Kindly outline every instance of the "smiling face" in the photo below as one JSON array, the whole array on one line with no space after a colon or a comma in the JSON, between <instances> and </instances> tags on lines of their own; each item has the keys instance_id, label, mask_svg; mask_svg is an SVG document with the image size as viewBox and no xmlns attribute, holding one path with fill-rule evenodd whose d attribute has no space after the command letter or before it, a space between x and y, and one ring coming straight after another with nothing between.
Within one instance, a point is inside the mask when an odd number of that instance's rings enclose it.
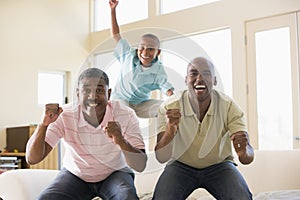
<instances>
[{"instance_id":1,"label":"smiling face","mask_svg":"<svg viewBox=\"0 0 300 200\"><path fill-rule=\"evenodd\" d=\"M100 124L102 120L105 113L107 104L110 97L111 90L108 85L102 77L82 77L78 83L77 93L77 97L82 109L82 111L86 120L90 123L94 125Z\"/></svg>"},{"instance_id":2,"label":"smiling face","mask_svg":"<svg viewBox=\"0 0 300 200\"><path fill-rule=\"evenodd\" d=\"M187 73L186 79L186 83L188 87L189 93L197 98L199 104L205 102L210 101L211 97L211 92L213 88L214 85L216 85L216 79L214 71L214 67L212 63L204 58L199 57L194 59L189 63Z\"/></svg>"},{"instance_id":3,"label":"smiling face","mask_svg":"<svg viewBox=\"0 0 300 200\"><path fill-rule=\"evenodd\" d=\"M151 62L159 55L161 51L159 48L159 41L157 37L153 35L143 35L138 45L137 51L137 55L140 61L144 67L149 67L153 64Z\"/></svg>"}]
</instances>

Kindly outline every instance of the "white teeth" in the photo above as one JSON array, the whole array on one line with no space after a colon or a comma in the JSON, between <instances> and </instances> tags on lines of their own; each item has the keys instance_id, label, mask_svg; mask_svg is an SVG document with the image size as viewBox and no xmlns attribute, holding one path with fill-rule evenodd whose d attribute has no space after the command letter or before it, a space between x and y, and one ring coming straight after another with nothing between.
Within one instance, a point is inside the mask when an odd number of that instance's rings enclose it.
<instances>
[{"instance_id":1,"label":"white teeth","mask_svg":"<svg viewBox=\"0 0 300 200\"><path fill-rule=\"evenodd\" d=\"M97 103L90 103L89 106L93 107L97 106Z\"/></svg>"},{"instance_id":2,"label":"white teeth","mask_svg":"<svg viewBox=\"0 0 300 200\"><path fill-rule=\"evenodd\" d=\"M207 87L204 85L197 85L196 84L195 89L199 90L204 89Z\"/></svg>"},{"instance_id":3,"label":"white teeth","mask_svg":"<svg viewBox=\"0 0 300 200\"><path fill-rule=\"evenodd\" d=\"M150 57L141 55L143 59L144 58L146 59Z\"/></svg>"}]
</instances>

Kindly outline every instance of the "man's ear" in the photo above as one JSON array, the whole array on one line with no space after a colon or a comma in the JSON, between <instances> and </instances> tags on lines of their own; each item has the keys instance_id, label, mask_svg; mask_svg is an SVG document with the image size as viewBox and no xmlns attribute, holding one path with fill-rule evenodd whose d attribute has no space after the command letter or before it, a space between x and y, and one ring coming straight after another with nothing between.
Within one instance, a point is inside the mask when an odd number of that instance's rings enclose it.
<instances>
[{"instance_id":1,"label":"man's ear","mask_svg":"<svg viewBox=\"0 0 300 200\"><path fill-rule=\"evenodd\" d=\"M218 85L217 84L217 77L215 75L214 80L214 86Z\"/></svg>"},{"instance_id":2,"label":"man's ear","mask_svg":"<svg viewBox=\"0 0 300 200\"><path fill-rule=\"evenodd\" d=\"M79 90L80 89L76 88L76 95L79 100Z\"/></svg>"},{"instance_id":3,"label":"man's ear","mask_svg":"<svg viewBox=\"0 0 300 200\"><path fill-rule=\"evenodd\" d=\"M109 101L110 99L112 89L110 89L112 88L108 89L108 97L107 97Z\"/></svg>"}]
</instances>

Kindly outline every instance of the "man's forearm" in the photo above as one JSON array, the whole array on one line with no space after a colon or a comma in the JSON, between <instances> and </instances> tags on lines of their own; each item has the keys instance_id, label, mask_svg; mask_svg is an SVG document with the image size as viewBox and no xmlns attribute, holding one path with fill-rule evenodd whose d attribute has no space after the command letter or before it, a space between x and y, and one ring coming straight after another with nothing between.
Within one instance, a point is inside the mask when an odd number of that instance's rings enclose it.
<instances>
[{"instance_id":1,"label":"man's forearm","mask_svg":"<svg viewBox=\"0 0 300 200\"><path fill-rule=\"evenodd\" d=\"M172 142L175 135L174 130L170 129L168 129L164 132L159 133L157 139L157 143L155 147L155 152L157 160L161 163L167 162L171 157L172 156L173 142Z\"/></svg>"},{"instance_id":2,"label":"man's forearm","mask_svg":"<svg viewBox=\"0 0 300 200\"><path fill-rule=\"evenodd\" d=\"M29 139L26 146L26 160L28 164L36 164L43 160L45 156L45 138L47 127L48 126L39 125L34 133Z\"/></svg>"},{"instance_id":3,"label":"man's forearm","mask_svg":"<svg viewBox=\"0 0 300 200\"><path fill-rule=\"evenodd\" d=\"M127 163L130 167L139 172L141 172L145 169L147 160L147 156L145 152L132 146L130 143L125 140L124 141L121 145L118 145L121 147L122 151L123 152Z\"/></svg>"}]
</instances>

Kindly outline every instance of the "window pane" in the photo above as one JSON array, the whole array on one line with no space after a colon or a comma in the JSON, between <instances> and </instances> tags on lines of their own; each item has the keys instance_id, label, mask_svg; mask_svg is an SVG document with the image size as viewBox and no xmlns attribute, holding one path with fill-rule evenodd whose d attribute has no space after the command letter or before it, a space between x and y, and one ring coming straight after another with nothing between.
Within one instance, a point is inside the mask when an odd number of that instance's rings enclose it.
<instances>
[{"instance_id":1,"label":"window pane","mask_svg":"<svg viewBox=\"0 0 300 200\"><path fill-rule=\"evenodd\" d=\"M228 95L232 97L232 53L231 48L232 50L231 43L231 29L224 29L222 30L214 31L196 35L189 37L192 39L204 49L212 60L216 68L217 78L217 84L216 88L224 92Z\"/></svg>"},{"instance_id":2,"label":"window pane","mask_svg":"<svg viewBox=\"0 0 300 200\"><path fill-rule=\"evenodd\" d=\"M216 89L225 92L227 95L232 96L232 76L231 43L231 29L225 29L223 30L215 31L196 35L185 38L181 38L164 42L162 42L162 62L166 67L166 71L168 75L169 81L173 84L176 91L187 89L184 83L188 62L193 58L197 56L209 56L215 65L216 69L217 80L217 84ZM195 46L192 48L189 48L196 44L198 48ZM185 56L188 54L189 57ZM170 50L174 49L174 51Z\"/></svg>"},{"instance_id":3,"label":"window pane","mask_svg":"<svg viewBox=\"0 0 300 200\"><path fill-rule=\"evenodd\" d=\"M214 2L221 1L219 0L182 0L160 0L161 2L161 14L165 14L181 10L198 6Z\"/></svg>"},{"instance_id":4,"label":"window pane","mask_svg":"<svg viewBox=\"0 0 300 200\"><path fill-rule=\"evenodd\" d=\"M42 72L38 74L38 103L39 105L43 105L49 103L58 103L61 105L65 104L64 103L65 93L65 74L63 73L50 73Z\"/></svg>"},{"instance_id":5,"label":"window pane","mask_svg":"<svg viewBox=\"0 0 300 200\"><path fill-rule=\"evenodd\" d=\"M148 18L148 0L119 0L119 3L117 7L117 16L118 24L121 25L126 24L137 21L143 20ZM110 28L111 26L111 18L109 2L108 0L94 0L94 31L98 31Z\"/></svg>"},{"instance_id":6,"label":"window pane","mask_svg":"<svg viewBox=\"0 0 300 200\"><path fill-rule=\"evenodd\" d=\"M293 143L293 138L292 133L293 127L292 120L292 99L291 64L289 28L284 28L276 29L260 32L255 33L256 54L257 78L258 127L259 149L266 150L281 150L292 149Z\"/></svg>"},{"instance_id":7,"label":"window pane","mask_svg":"<svg viewBox=\"0 0 300 200\"><path fill-rule=\"evenodd\" d=\"M96 67L100 69L105 71L109 78L109 87L113 89L115 87L120 71L120 64L116 58L114 57L113 52L107 52L109 53L104 53L95 55L94 59L94 63Z\"/></svg>"}]
</instances>

